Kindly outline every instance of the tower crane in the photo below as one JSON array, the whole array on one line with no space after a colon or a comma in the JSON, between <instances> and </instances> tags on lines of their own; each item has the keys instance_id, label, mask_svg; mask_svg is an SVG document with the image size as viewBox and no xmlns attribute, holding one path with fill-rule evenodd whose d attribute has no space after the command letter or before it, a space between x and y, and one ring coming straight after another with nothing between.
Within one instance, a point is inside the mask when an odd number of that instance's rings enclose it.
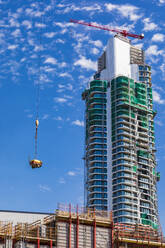
<instances>
[{"instance_id":1,"label":"tower crane","mask_svg":"<svg viewBox=\"0 0 165 248\"><path fill-rule=\"evenodd\" d=\"M109 28L105 26L93 24L92 23L88 23L86 22L73 19L70 19L70 22L73 23L79 24L87 26L94 27L100 29L109 31L121 34L122 36L127 37L127 36L139 39L143 39L144 38L144 34L140 34L140 35L130 33L126 30L114 29Z\"/></svg>"}]
</instances>

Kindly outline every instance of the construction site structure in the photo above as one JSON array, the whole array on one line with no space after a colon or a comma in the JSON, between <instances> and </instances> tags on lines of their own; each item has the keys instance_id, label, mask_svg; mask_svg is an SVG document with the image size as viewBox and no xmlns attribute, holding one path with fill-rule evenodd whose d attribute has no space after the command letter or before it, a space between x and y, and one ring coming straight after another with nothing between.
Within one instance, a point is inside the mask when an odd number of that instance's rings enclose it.
<instances>
[{"instance_id":1,"label":"construction site structure","mask_svg":"<svg viewBox=\"0 0 165 248\"><path fill-rule=\"evenodd\" d=\"M55 213L47 216L40 220L30 223L22 223L12 224L12 222L8 222L0 221L0 248L23 248L25 247L30 248L124 248L129 247L133 248L158 247L165 247L165 242L161 232L151 227L138 224L137 225L113 223L111 212L86 209L70 206L59 205L59 206Z\"/></svg>"}]
</instances>

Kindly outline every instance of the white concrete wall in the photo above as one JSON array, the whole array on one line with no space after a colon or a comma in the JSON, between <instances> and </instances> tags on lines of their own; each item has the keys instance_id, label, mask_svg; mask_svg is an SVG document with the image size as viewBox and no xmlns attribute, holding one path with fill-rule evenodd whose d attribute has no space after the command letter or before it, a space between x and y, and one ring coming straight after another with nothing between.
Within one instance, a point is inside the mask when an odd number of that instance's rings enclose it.
<instances>
[{"instance_id":1,"label":"white concrete wall","mask_svg":"<svg viewBox=\"0 0 165 248\"><path fill-rule=\"evenodd\" d=\"M114 53L115 59L115 73L114 77L121 75L129 77L131 76L130 59L130 44L115 37L114 40L114 47L115 55Z\"/></svg>"},{"instance_id":2,"label":"white concrete wall","mask_svg":"<svg viewBox=\"0 0 165 248\"><path fill-rule=\"evenodd\" d=\"M135 82L138 82L139 80L139 69L137 64L131 64L131 78L134 79Z\"/></svg>"},{"instance_id":3,"label":"white concrete wall","mask_svg":"<svg viewBox=\"0 0 165 248\"><path fill-rule=\"evenodd\" d=\"M14 222L13 223L14 225L20 222L21 223L31 223L35 221L40 220L49 215L50 214L44 213L38 213L24 212L20 212L0 211L0 221Z\"/></svg>"},{"instance_id":4,"label":"white concrete wall","mask_svg":"<svg viewBox=\"0 0 165 248\"><path fill-rule=\"evenodd\" d=\"M106 69L101 72L101 77L99 77L103 80L109 80L107 81L113 80L111 79L120 75L131 77L130 57L130 47L131 45L125 41L121 40L120 39L116 37L113 37L109 39L106 50Z\"/></svg>"}]
</instances>

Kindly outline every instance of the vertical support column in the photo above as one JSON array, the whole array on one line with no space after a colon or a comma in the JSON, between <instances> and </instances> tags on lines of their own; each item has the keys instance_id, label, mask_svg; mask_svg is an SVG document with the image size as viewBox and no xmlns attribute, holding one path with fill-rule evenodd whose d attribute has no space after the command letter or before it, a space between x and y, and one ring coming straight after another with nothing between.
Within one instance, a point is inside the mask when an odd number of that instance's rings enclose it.
<instances>
[{"instance_id":1,"label":"vertical support column","mask_svg":"<svg viewBox=\"0 0 165 248\"><path fill-rule=\"evenodd\" d=\"M40 248L40 237L39 232L39 228L38 226L37 235L37 248Z\"/></svg>"},{"instance_id":2,"label":"vertical support column","mask_svg":"<svg viewBox=\"0 0 165 248\"><path fill-rule=\"evenodd\" d=\"M113 219L112 210L110 213L110 225L111 237L110 248L113 248L114 246L114 228Z\"/></svg>"},{"instance_id":3,"label":"vertical support column","mask_svg":"<svg viewBox=\"0 0 165 248\"><path fill-rule=\"evenodd\" d=\"M50 248L52 248L52 240L50 240Z\"/></svg>"},{"instance_id":4,"label":"vertical support column","mask_svg":"<svg viewBox=\"0 0 165 248\"><path fill-rule=\"evenodd\" d=\"M71 215L71 204L69 204L69 248L71 248L71 226L72 222Z\"/></svg>"},{"instance_id":5,"label":"vertical support column","mask_svg":"<svg viewBox=\"0 0 165 248\"><path fill-rule=\"evenodd\" d=\"M114 246L114 232L113 221L111 224L111 228L110 226L111 230L111 245L110 243L111 246L109 247L113 248Z\"/></svg>"},{"instance_id":6,"label":"vertical support column","mask_svg":"<svg viewBox=\"0 0 165 248\"><path fill-rule=\"evenodd\" d=\"M76 248L79 248L79 217L78 204L77 207L77 220L76 233Z\"/></svg>"},{"instance_id":7,"label":"vertical support column","mask_svg":"<svg viewBox=\"0 0 165 248\"><path fill-rule=\"evenodd\" d=\"M93 229L93 248L96 248L96 223L95 210L94 211L94 221L93 226L94 224Z\"/></svg>"}]
</instances>

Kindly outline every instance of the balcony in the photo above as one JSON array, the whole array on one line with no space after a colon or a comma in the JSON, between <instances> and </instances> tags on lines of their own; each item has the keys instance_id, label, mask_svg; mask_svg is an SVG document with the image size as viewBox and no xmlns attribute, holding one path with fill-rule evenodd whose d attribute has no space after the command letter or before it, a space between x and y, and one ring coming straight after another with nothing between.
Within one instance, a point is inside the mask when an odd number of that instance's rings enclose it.
<instances>
[{"instance_id":1,"label":"balcony","mask_svg":"<svg viewBox=\"0 0 165 248\"><path fill-rule=\"evenodd\" d=\"M87 143L87 148L88 150L89 146L97 144L107 144L107 139L103 138L94 138L90 139Z\"/></svg>"},{"instance_id":2,"label":"balcony","mask_svg":"<svg viewBox=\"0 0 165 248\"><path fill-rule=\"evenodd\" d=\"M92 184L88 185L88 187L89 191L93 192L93 188L95 187L104 188L102 189L107 189L107 185L99 185Z\"/></svg>"},{"instance_id":3,"label":"balcony","mask_svg":"<svg viewBox=\"0 0 165 248\"><path fill-rule=\"evenodd\" d=\"M114 204L113 209L113 211L120 210L124 210L122 209L126 210L130 210L137 211L137 207L133 207L130 203L130 205L126 204L129 206L122 206L120 207L121 204Z\"/></svg>"},{"instance_id":4,"label":"balcony","mask_svg":"<svg viewBox=\"0 0 165 248\"><path fill-rule=\"evenodd\" d=\"M90 180L107 180L107 178L104 178L107 174L107 172L89 172L88 177L90 182ZM95 177L93 176L98 176L99 174L100 176L100 178L93 178ZM103 178L101 178L102 177L103 175Z\"/></svg>"}]
</instances>

